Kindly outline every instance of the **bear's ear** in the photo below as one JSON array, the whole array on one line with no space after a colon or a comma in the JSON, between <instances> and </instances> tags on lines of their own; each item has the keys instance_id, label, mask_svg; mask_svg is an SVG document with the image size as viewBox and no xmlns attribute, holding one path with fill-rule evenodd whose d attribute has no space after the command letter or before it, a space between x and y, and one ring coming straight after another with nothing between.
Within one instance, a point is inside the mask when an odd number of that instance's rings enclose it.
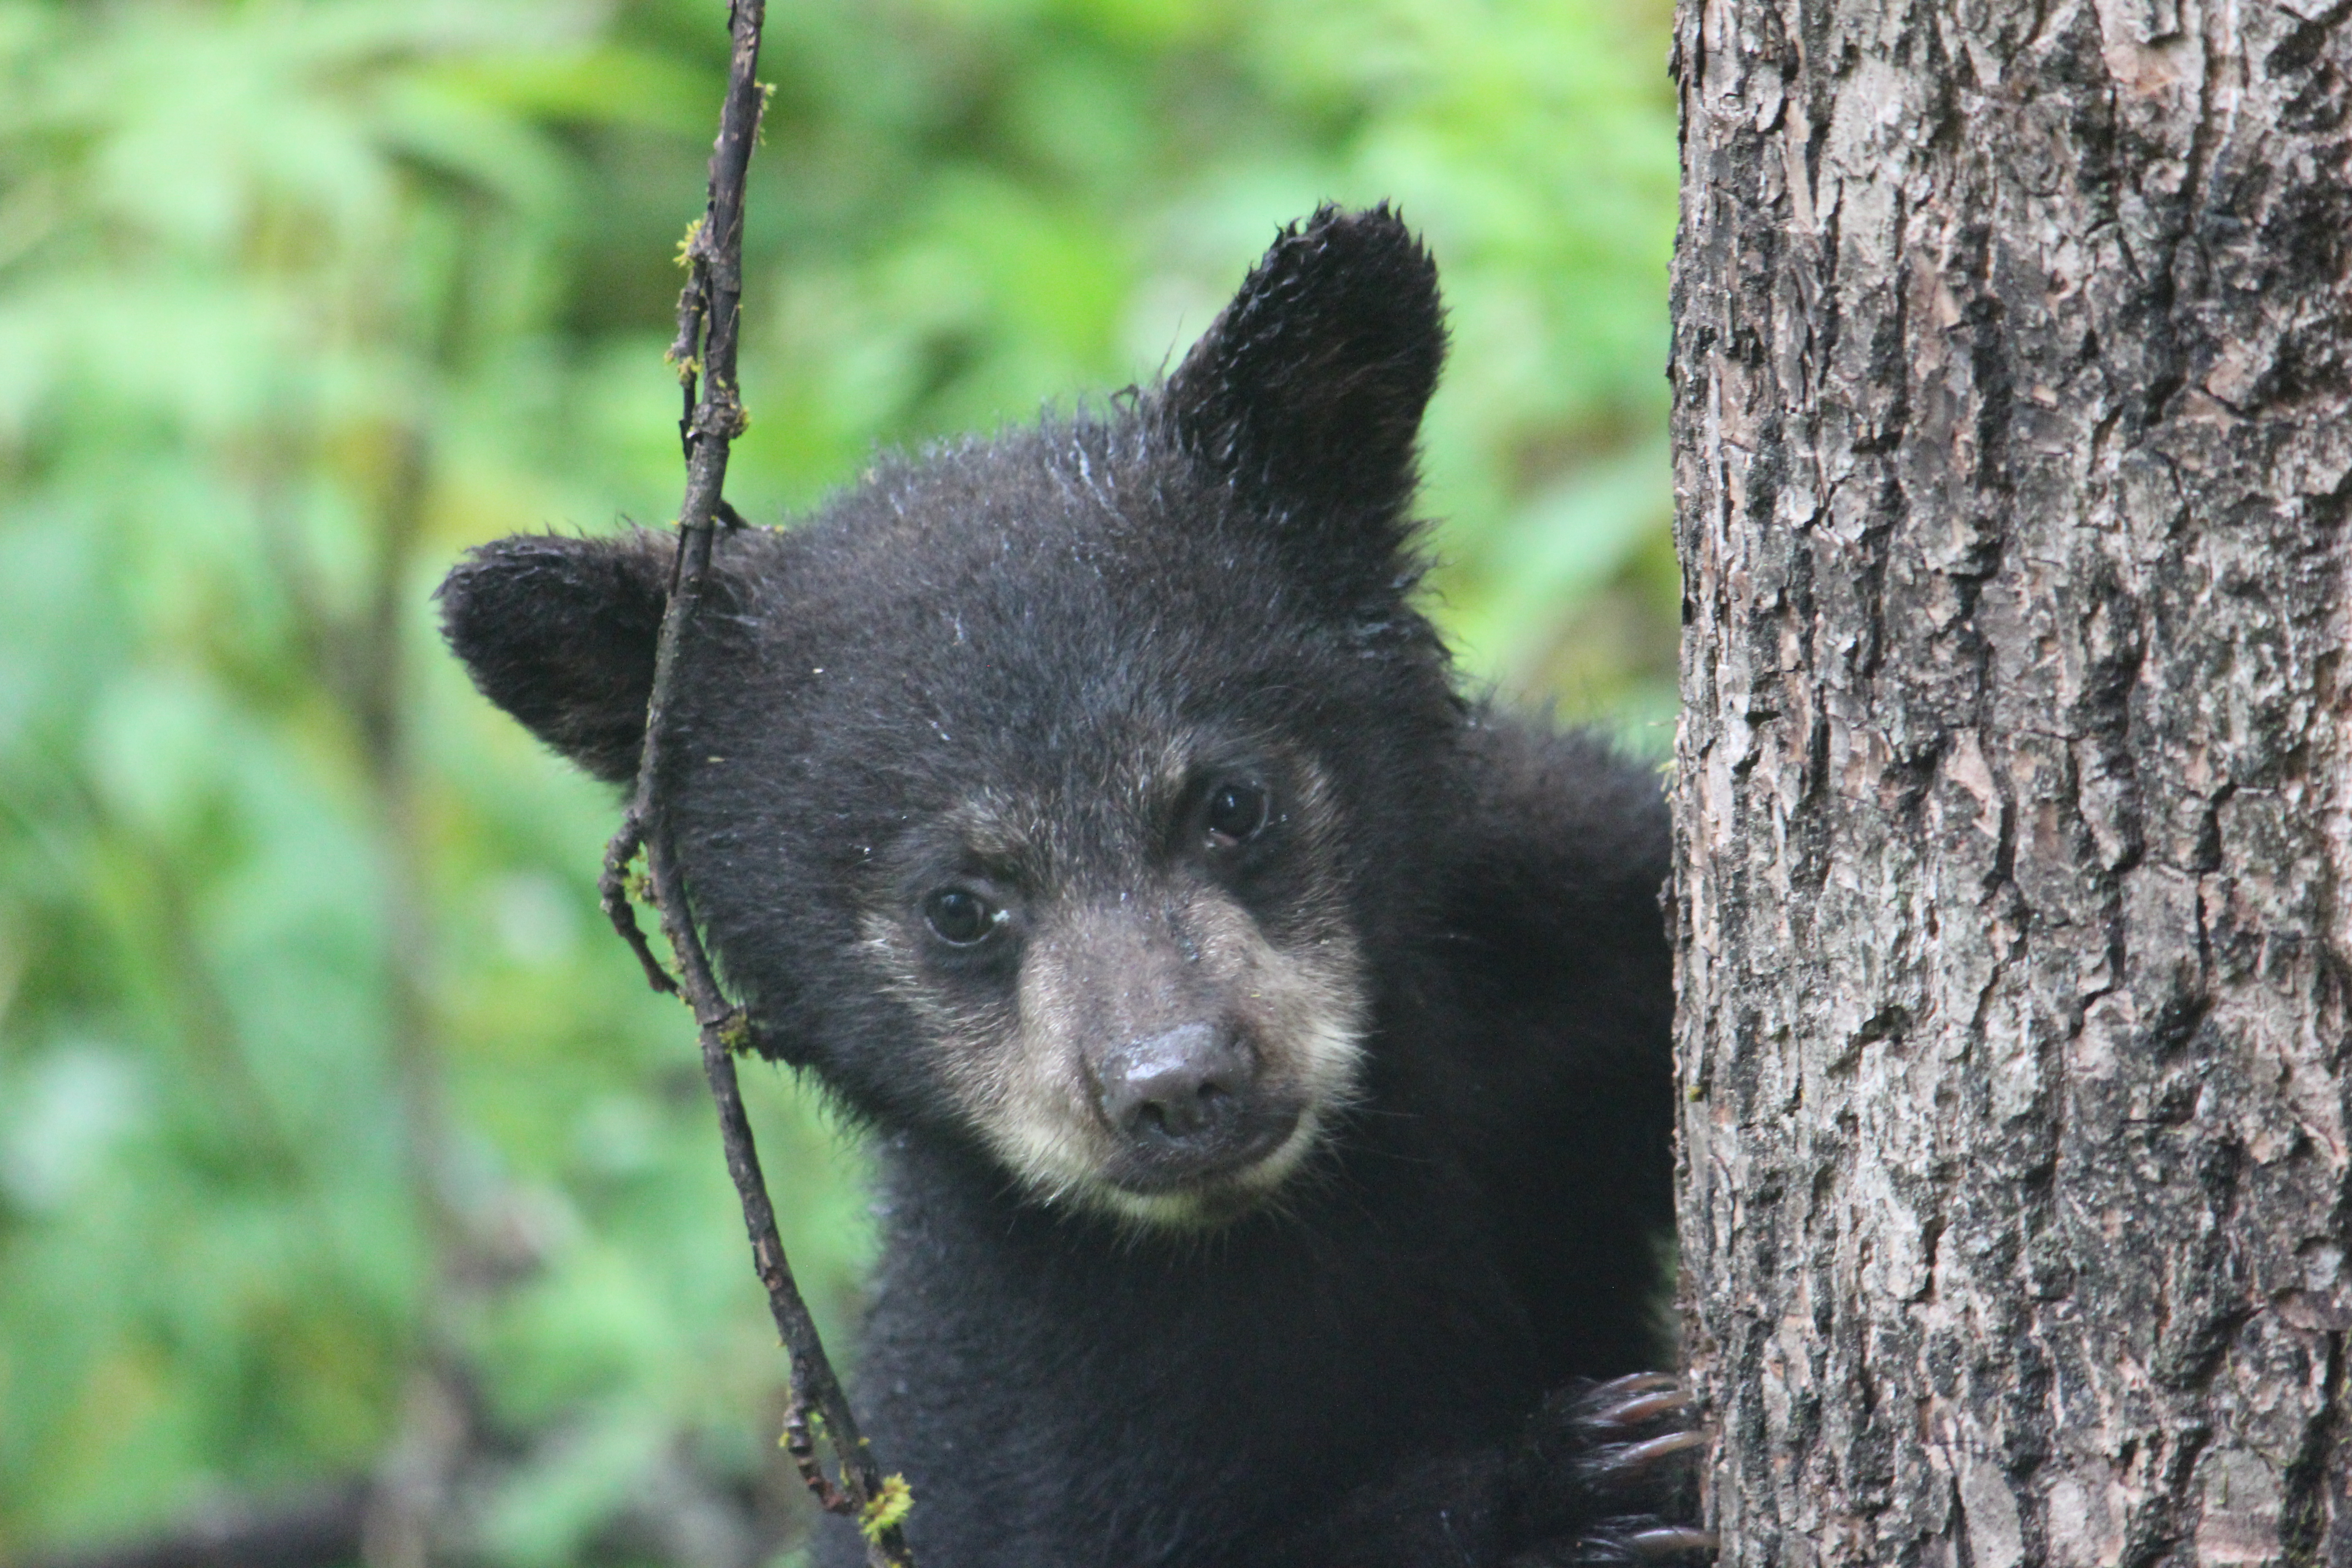
<instances>
[{"instance_id":1,"label":"bear's ear","mask_svg":"<svg viewBox=\"0 0 2352 1568\"><path fill-rule=\"evenodd\" d=\"M452 570L437 590L445 637L483 694L585 771L610 783L625 784L635 774L658 638L671 582L676 544L674 536L634 529L619 535L588 539L519 534L478 547Z\"/></svg>"},{"instance_id":2,"label":"bear's ear","mask_svg":"<svg viewBox=\"0 0 2352 1568\"><path fill-rule=\"evenodd\" d=\"M1304 224L1286 227L1167 383L1167 410L1181 443L1198 458L1246 481L1268 483L1286 499L1392 512L1408 502L1414 482L1414 447L1422 415L1437 379L1446 345L1434 264L1424 248L1386 205L1352 214L1327 205Z\"/></svg>"}]
</instances>

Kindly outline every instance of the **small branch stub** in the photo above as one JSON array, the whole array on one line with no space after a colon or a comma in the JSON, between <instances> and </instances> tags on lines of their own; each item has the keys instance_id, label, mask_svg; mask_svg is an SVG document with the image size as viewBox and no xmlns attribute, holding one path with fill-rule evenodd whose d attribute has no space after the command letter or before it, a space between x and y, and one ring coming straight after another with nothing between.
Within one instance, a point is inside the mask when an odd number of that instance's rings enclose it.
<instances>
[{"instance_id":1,"label":"small branch stub","mask_svg":"<svg viewBox=\"0 0 2352 1568\"><path fill-rule=\"evenodd\" d=\"M740 1091L733 1057L755 1043L752 1021L724 996L701 942L672 844L661 784L666 718L719 528L742 526L722 493L730 444L748 425L736 378L745 179L767 93L754 78L765 5L759 0L737 0L730 10L730 77L711 163L707 212L688 231L678 257L688 272L668 359L677 371L684 398L679 426L688 473L671 590L661 627L634 798L606 851L600 885L603 908L657 991L682 995L697 1017L704 1070L717 1109L725 1158L740 1199L755 1265L790 1363L791 1387L782 1442L821 1506L857 1520L872 1568L912 1568L901 1527L914 1500L902 1476L884 1477L863 1439L784 1256ZM675 974L660 962L635 916L635 900L655 910L675 961ZM828 1477L818 1448L820 1439L832 1448L839 1479Z\"/></svg>"}]
</instances>

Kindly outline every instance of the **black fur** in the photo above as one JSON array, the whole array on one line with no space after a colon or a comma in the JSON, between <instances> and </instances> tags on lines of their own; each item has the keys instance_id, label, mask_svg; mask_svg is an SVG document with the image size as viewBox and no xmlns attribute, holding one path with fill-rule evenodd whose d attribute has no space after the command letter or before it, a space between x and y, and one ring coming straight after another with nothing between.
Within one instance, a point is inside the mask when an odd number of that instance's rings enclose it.
<instances>
[{"instance_id":1,"label":"black fur","mask_svg":"<svg viewBox=\"0 0 2352 1568\"><path fill-rule=\"evenodd\" d=\"M1444 650L1412 602L1413 437L1444 351L1433 265L1395 217L1327 210L1284 236L1171 380L1100 415L883 463L797 529L723 534L715 553L719 589L675 711L678 852L720 963L772 1054L812 1069L881 1140L887 1241L855 1387L877 1451L914 1486L908 1536L922 1559L955 1568L1258 1564L1604 1561L1635 1537L1612 1520L1649 1501L1573 1458L1601 1436L1580 1405L1538 1410L1548 1389L1656 1364L1654 1239L1668 1223L1668 962L1657 902L1667 844L1658 789L1589 741L1523 728L1455 695ZM933 954L921 1005L877 965L876 928L971 862L951 822L972 798L1022 802L1042 826L1020 861L989 874L1057 896L1117 900L1166 870L1118 770L1175 742L1215 765L1328 788L1218 888L1286 941L1315 898L1337 898L1362 959L1370 1010L1360 1096L1273 1201L1222 1227L1171 1231L1031 1195L977 1137L922 1010L1002 996L1012 959ZM614 540L509 539L474 552L442 589L447 636L487 694L599 777L630 774L667 574L667 542L635 534ZM824 1548L829 1562L857 1556L846 1526Z\"/></svg>"},{"instance_id":2,"label":"black fur","mask_svg":"<svg viewBox=\"0 0 2352 1568\"><path fill-rule=\"evenodd\" d=\"M662 536L636 531L596 542L520 534L477 552L452 572L440 588L446 637L482 692L591 774L614 784L634 779L652 685L655 652L673 572L675 544Z\"/></svg>"}]
</instances>

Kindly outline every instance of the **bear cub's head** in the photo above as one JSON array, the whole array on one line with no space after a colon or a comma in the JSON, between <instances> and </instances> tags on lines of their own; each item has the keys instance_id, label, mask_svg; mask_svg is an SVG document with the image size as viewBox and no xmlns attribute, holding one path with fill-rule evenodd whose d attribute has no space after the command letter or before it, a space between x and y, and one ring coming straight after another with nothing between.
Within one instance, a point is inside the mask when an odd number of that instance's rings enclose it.
<instances>
[{"instance_id":1,"label":"bear cub's head","mask_svg":"<svg viewBox=\"0 0 2352 1568\"><path fill-rule=\"evenodd\" d=\"M1414 441L1444 350L1433 264L1391 213L1326 210L1284 233L1174 374L1095 413L883 462L797 527L722 533L667 744L678 858L715 953L770 1053L814 1068L851 1110L874 1122L969 1146L997 1161L1030 1196L1173 1226L1213 1224L1257 1206L1343 1131L1377 1062L1376 1003L1404 974L1445 823L1460 714L1442 646L1412 605ZM674 551L670 536L634 531L600 540L520 534L474 551L440 590L447 638L486 695L588 772L618 784L633 777Z\"/></svg>"}]
</instances>

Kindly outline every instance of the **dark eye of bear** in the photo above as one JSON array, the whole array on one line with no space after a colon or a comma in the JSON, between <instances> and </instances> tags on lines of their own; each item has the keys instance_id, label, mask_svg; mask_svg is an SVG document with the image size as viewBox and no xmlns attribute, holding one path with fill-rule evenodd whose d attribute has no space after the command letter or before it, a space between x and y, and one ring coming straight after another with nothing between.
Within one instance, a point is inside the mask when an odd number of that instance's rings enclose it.
<instances>
[{"instance_id":1,"label":"dark eye of bear","mask_svg":"<svg viewBox=\"0 0 2352 1568\"><path fill-rule=\"evenodd\" d=\"M1230 850L1247 842L1260 832L1267 820L1269 802L1265 791L1251 784L1231 784L1221 786L1209 796L1203 817L1211 847Z\"/></svg>"},{"instance_id":2,"label":"dark eye of bear","mask_svg":"<svg viewBox=\"0 0 2352 1568\"><path fill-rule=\"evenodd\" d=\"M932 930L943 942L959 946L970 946L983 941L994 931L1002 912L985 899L965 889L950 888L933 892L925 902L924 914Z\"/></svg>"}]
</instances>

